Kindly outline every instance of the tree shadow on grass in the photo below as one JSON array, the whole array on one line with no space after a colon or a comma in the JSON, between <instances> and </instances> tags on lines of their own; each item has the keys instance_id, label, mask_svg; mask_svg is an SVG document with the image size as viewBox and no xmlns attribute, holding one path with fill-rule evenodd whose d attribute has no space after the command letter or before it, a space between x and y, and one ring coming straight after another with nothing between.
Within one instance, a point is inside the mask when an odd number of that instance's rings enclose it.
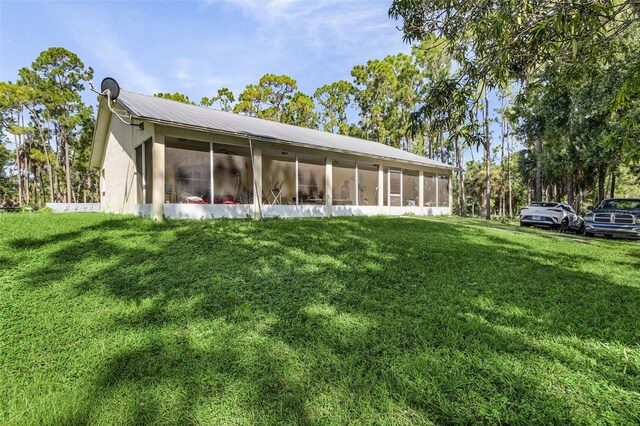
<instances>
[{"instance_id":1,"label":"tree shadow on grass","mask_svg":"<svg viewBox=\"0 0 640 426\"><path fill-rule=\"evenodd\" d=\"M379 218L250 222L187 222L109 221L59 237L43 266L24 278L52 283L96 261L100 266L68 284L71 295L111 298L138 306L112 314L102 327L106 335L141 335L141 345L118 345L95 374L84 408L69 418L102 420L117 401L129 408L129 422L155 422L168 415L177 422L220 421L291 423L340 422L386 423L459 422L576 422L605 411L615 420L637 414L638 365L616 357L618 352L593 350L589 345L632 347L637 344L640 290L608 280L604 275L584 274L574 267L581 262L595 261L591 255L562 255L549 260L541 248L482 230L472 235L454 224ZM594 391L577 383L578 378L608 387L603 400L590 401ZM557 385L569 392L554 391L554 378L544 370L559 367ZM69 266L69 257L85 262ZM72 268L64 273L56 265ZM29 241L16 244L33 248Z\"/></svg>"},{"instance_id":2,"label":"tree shadow on grass","mask_svg":"<svg viewBox=\"0 0 640 426\"><path fill-rule=\"evenodd\" d=\"M209 347L202 347L188 332L155 335L140 345L120 351L109 357L101 368L96 380L87 393L90 403L63 421L69 424L104 420L105 414L119 408L119 412L107 417L107 421L136 424L191 424L207 414L216 414L220 423L253 424L261 422L299 424L308 423L304 410L304 370L296 359L296 354L284 344L248 334L230 334Z\"/></svg>"}]
</instances>

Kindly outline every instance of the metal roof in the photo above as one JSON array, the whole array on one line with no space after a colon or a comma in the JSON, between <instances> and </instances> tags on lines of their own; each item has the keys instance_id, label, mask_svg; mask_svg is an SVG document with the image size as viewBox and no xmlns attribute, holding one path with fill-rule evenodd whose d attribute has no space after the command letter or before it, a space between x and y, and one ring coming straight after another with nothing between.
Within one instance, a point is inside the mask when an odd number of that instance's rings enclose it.
<instances>
[{"instance_id":1,"label":"metal roof","mask_svg":"<svg viewBox=\"0 0 640 426\"><path fill-rule=\"evenodd\" d=\"M452 166L376 142L312 129L295 126L194 105L190 105L167 99L121 90L117 102L125 107L135 117L174 125L194 127L210 131L216 131L261 139L265 139L326 150L342 152L369 157L373 157L429 166L452 169Z\"/></svg>"}]
</instances>

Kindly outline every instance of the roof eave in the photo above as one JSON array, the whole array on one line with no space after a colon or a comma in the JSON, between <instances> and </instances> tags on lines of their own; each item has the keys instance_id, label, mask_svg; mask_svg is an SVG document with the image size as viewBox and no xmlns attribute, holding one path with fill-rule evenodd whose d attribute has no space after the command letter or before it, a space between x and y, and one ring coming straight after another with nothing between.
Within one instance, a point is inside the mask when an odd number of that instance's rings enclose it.
<instances>
[{"instance_id":1,"label":"roof eave","mask_svg":"<svg viewBox=\"0 0 640 426\"><path fill-rule=\"evenodd\" d=\"M305 144L300 142L278 139L247 133L233 132L205 127L190 125L182 123L137 115L132 115L132 118L143 120L160 125L165 125L209 133L240 137L265 142L271 142L280 143L292 146L299 146L310 149L321 150L346 154L361 157L366 156L362 153L345 150L324 148L311 144ZM419 165L423 167L429 167L453 170L454 166L442 163L435 164L414 162L406 160L383 156L373 155L369 157L383 160L396 162L413 165Z\"/></svg>"},{"instance_id":2,"label":"roof eave","mask_svg":"<svg viewBox=\"0 0 640 426\"><path fill-rule=\"evenodd\" d=\"M105 150L111 118L111 112L102 97L100 97L98 107L95 129L92 140L90 159L90 168L99 168L101 165Z\"/></svg>"}]
</instances>

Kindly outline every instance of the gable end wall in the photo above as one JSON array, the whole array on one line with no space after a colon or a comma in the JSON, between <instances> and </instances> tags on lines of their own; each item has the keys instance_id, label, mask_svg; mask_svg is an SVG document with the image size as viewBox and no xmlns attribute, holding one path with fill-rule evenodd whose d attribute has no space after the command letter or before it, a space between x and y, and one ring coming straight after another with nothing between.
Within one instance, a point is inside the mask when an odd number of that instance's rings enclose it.
<instances>
[{"instance_id":1,"label":"gable end wall","mask_svg":"<svg viewBox=\"0 0 640 426\"><path fill-rule=\"evenodd\" d=\"M115 117L112 117L109 128L103 160L100 170L101 209L103 212L125 214L134 214L134 207L137 202L136 197L135 148L143 142L153 136L154 126L150 123L145 123L143 131L135 126L128 126Z\"/></svg>"}]
</instances>

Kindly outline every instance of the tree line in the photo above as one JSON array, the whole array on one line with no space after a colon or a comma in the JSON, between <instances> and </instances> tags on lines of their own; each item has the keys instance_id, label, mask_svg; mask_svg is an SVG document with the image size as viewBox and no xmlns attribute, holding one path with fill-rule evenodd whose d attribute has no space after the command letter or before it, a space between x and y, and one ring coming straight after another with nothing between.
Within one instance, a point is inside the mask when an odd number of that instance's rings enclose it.
<instances>
[{"instance_id":1,"label":"tree line","mask_svg":"<svg viewBox=\"0 0 640 426\"><path fill-rule=\"evenodd\" d=\"M0 206L43 206L45 202L90 202L98 200L98 183L97 172L88 168L93 130L95 122L93 108L84 104L81 98L84 83L92 79L93 69L85 66L78 56L63 48L50 48L40 54L30 66L19 69L19 79L15 82L0 82Z\"/></svg>"},{"instance_id":2,"label":"tree line","mask_svg":"<svg viewBox=\"0 0 640 426\"><path fill-rule=\"evenodd\" d=\"M585 200L596 202L620 189L624 195L639 195L640 176L637 165L640 158L640 135L638 121L640 86L640 61L638 33L640 11L636 1L616 0L534 1L480 0L393 0L388 15L400 20L404 39L414 43L437 35L441 46L456 64L457 75L444 81L443 86L452 100L460 92L475 103L487 106L486 91L501 93L504 100L512 89L513 94L499 111L500 143L499 182L494 182L491 140L486 125L481 144L484 149L484 212L488 219L494 211L503 214L505 184L512 185L512 160L503 161L504 143L512 137L524 148L515 157L516 182L521 189L526 189L526 199L566 201L581 211ZM427 100L418 118L428 118L433 109L430 105L438 97ZM459 212L464 215L467 210L464 187L460 187ZM448 103L443 110L449 114L458 109L456 104ZM510 203L515 195L512 187L507 190ZM466 169L475 172L475 166Z\"/></svg>"},{"instance_id":3,"label":"tree line","mask_svg":"<svg viewBox=\"0 0 640 426\"><path fill-rule=\"evenodd\" d=\"M417 6L413 0L393 0L389 14L401 20L404 38L412 44L411 51L368 61L352 68L351 79L329 83L308 94L299 90L295 78L285 75L266 74L237 95L224 86L195 102L183 93L156 93L157 97L376 141L456 166L453 207L456 214L511 217L527 202L547 200L567 201L579 210L609 195L639 195L640 43L637 14L627 3L571 2L537 2L535 9L528 2L428 0L428 7ZM17 83L2 83L2 142L0 152L0 203L41 205L43 201L97 201L97 175L87 167L94 119L92 108L82 104L79 93L92 73L74 54L58 47L43 52L30 67L21 69Z\"/></svg>"}]
</instances>

